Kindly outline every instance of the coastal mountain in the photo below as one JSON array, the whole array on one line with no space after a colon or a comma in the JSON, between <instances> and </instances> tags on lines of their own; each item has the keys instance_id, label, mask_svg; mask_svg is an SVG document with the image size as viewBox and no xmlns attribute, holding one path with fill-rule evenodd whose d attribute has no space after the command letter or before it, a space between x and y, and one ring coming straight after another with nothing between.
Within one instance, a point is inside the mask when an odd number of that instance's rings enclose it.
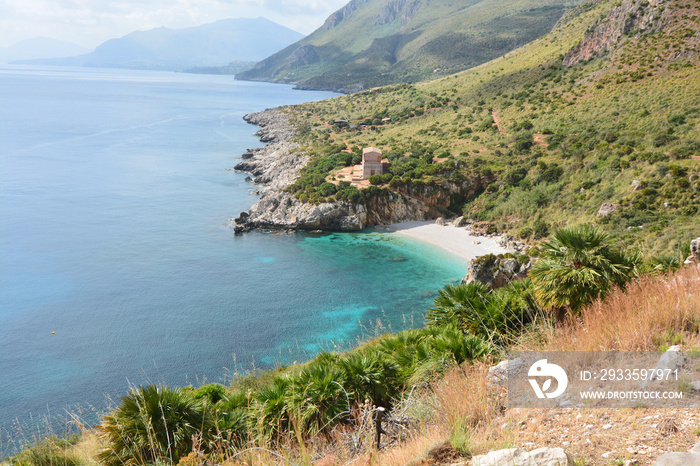
<instances>
[{"instance_id":1,"label":"coastal mountain","mask_svg":"<svg viewBox=\"0 0 700 466\"><path fill-rule=\"evenodd\" d=\"M150 30L133 32L121 38L109 40L97 47L93 53L67 58L24 61L22 63L117 68L179 70L198 67L216 67L225 66L232 62L254 62L290 44L303 36L299 33L261 17L256 19L227 19L200 26L176 30L163 27Z\"/></svg>"},{"instance_id":2,"label":"coastal mountain","mask_svg":"<svg viewBox=\"0 0 700 466\"><path fill-rule=\"evenodd\" d=\"M330 16L322 26L312 34L267 58L248 71L237 75L239 79L294 83L300 88L351 92L396 82L423 81L464 70L496 58L549 32L566 9L577 4L578 0L485 0L481 1L425 0L354 0Z\"/></svg>"},{"instance_id":3,"label":"coastal mountain","mask_svg":"<svg viewBox=\"0 0 700 466\"><path fill-rule=\"evenodd\" d=\"M67 57L76 55L89 53L90 50L73 43L44 37L40 37L21 41L8 47L4 47L0 48L0 62L6 63L18 60L24 60L46 58L50 58Z\"/></svg>"},{"instance_id":4,"label":"coastal mountain","mask_svg":"<svg viewBox=\"0 0 700 466\"><path fill-rule=\"evenodd\" d=\"M500 232L528 241L540 240L556 229L581 222L598 224L617 239L657 252L688 256L687 245L697 234L700 200L700 4L686 0L591 0L566 13L550 33L497 59L458 74L423 83L393 85L286 109L300 133L301 150L310 156L293 183L283 191L268 193L238 222L245 227L359 229L369 225L461 215L484 233ZM388 163L387 171L358 184L352 167L360 163L363 148L378 147ZM271 178L254 158L242 162L262 173L259 183Z\"/></svg>"}]
</instances>

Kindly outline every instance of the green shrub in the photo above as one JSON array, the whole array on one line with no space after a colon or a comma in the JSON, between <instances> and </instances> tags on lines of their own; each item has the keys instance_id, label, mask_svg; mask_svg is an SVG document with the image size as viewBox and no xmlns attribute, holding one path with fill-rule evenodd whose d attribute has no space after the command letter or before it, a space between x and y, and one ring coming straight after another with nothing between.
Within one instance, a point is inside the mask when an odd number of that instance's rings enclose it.
<instances>
[{"instance_id":1,"label":"green shrub","mask_svg":"<svg viewBox=\"0 0 700 466\"><path fill-rule=\"evenodd\" d=\"M535 301L531 282L523 279L493 291L487 286L478 282L456 285L447 285L439 291L432 308L428 309L426 320L429 326L443 327L454 325L468 333L501 344L514 338L540 315L540 311Z\"/></svg>"},{"instance_id":2,"label":"green shrub","mask_svg":"<svg viewBox=\"0 0 700 466\"><path fill-rule=\"evenodd\" d=\"M627 254L621 250L611 247L609 236L598 228L585 224L574 227L557 230L551 239L542 245L542 259L535 264L530 272L538 299L543 308L568 308L577 314L582 307L596 299L604 297L615 286L622 287L637 274L637 267L641 258L636 254Z\"/></svg>"},{"instance_id":3,"label":"green shrub","mask_svg":"<svg viewBox=\"0 0 700 466\"><path fill-rule=\"evenodd\" d=\"M211 384L203 385L194 391L193 396L196 399L204 399L213 404L216 403L223 398L226 394L226 389L223 385L217 384Z\"/></svg>"},{"instance_id":4,"label":"green shrub","mask_svg":"<svg viewBox=\"0 0 700 466\"><path fill-rule=\"evenodd\" d=\"M369 179L370 184L375 185L379 185L383 183L382 175L375 174L370 176Z\"/></svg>"},{"instance_id":5,"label":"green shrub","mask_svg":"<svg viewBox=\"0 0 700 466\"><path fill-rule=\"evenodd\" d=\"M80 440L80 436L74 434L62 437L51 436L26 447L19 453L9 458L8 461L9 465L26 466L79 466L83 464L80 458L69 450Z\"/></svg>"},{"instance_id":6,"label":"green shrub","mask_svg":"<svg viewBox=\"0 0 700 466\"><path fill-rule=\"evenodd\" d=\"M202 402L175 389L150 385L132 390L130 394L122 398L122 404L113 411L103 417L102 432L109 446L99 454L99 460L105 464L114 466L132 463L148 463L160 460L169 461L176 464L180 458L192 451L193 439L202 434L207 437L213 424L212 419ZM204 438L205 443L210 439Z\"/></svg>"}]
</instances>

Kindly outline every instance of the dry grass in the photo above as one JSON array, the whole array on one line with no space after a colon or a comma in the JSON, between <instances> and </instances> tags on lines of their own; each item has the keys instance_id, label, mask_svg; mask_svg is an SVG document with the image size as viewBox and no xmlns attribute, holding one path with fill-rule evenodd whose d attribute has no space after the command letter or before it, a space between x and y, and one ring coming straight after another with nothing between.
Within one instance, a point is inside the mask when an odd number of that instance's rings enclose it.
<instances>
[{"instance_id":1,"label":"dry grass","mask_svg":"<svg viewBox=\"0 0 700 466\"><path fill-rule=\"evenodd\" d=\"M549 331L544 340L545 349L550 350L600 351L607 350L646 351L663 350L673 344L694 345L698 343L698 331L700 327L700 268L688 267L669 277L645 276L629 285L626 291L617 290L604 300L595 303L584 310L579 318L568 325L555 331Z\"/></svg>"},{"instance_id":2,"label":"dry grass","mask_svg":"<svg viewBox=\"0 0 700 466\"><path fill-rule=\"evenodd\" d=\"M638 464L649 464L665 451L686 451L697 442L700 431L696 409L597 409L533 410L521 409L505 410L493 386L487 384L488 366L482 363L453 370L432 387L430 394L424 394L420 402L432 404L436 414L429 425L414 438L401 445L383 452L373 461L357 464L444 464L433 460L431 453L446 439L466 457L485 453L489 450L517 446L527 451L544 446L563 447L579 461L587 465L609 465L617 461L636 460ZM685 268L668 277L646 276L631 284L626 291L617 290L602 302L597 302L582 311L580 318L560 327L543 327L523 338L517 350L585 350L592 351L615 350L663 350L671 344L681 344L688 349L700 348L700 268ZM662 432L658 426L667 418L677 419L678 432ZM612 425L607 431L602 427Z\"/></svg>"}]
</instances>

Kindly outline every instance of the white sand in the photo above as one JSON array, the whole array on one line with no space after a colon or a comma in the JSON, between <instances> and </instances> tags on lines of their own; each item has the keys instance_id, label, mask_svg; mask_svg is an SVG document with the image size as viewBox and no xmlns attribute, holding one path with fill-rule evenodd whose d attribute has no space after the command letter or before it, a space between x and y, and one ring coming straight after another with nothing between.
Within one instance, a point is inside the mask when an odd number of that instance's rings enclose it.
<instances>
[{"instance_id":1,"label":"white sand","mask_svg":"<svg viewBox=\"0 0 700 466\"><path fill-rule=\"evenodd\" d=\"M498 254L509 252L504 247L500 246L494 238L476 236L464 227L457 227L449 225L443 226L438 225L433 222L426 222L414 221L387 225L385 229L396 233L435 245L460 258L465 262L476 257L491 253Z\"/></svg>"}]
</instances>

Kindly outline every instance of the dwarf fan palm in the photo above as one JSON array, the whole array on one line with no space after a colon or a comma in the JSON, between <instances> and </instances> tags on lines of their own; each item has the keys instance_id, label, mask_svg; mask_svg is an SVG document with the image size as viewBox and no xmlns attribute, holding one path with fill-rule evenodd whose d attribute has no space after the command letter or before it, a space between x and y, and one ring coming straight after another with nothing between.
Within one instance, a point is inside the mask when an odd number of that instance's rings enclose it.
<instances>
[{"instance_id":1,"label":"dwarf fan palm","mask_svg":"<svg viewBox=\"0 0 700 466\"><path fill-rule=\"evenodd\" d=\"M398 395L398 366L388 358L383 357L378 351L354 351L339 360L339 365L344 373L345 387L356 404L362 404L367 398L376 406L391 408L392 399Z\"/></svg>"},{"instance_id":2,"label":"dwarf fan palm","mask_svg":"<svg viewBox=\"0 0 700 466\"><path fill-rule=\"evenodd\" d=\"M181 456L187 455L193 448L193 437L209 434L212 423L211 416L206 412L204 403L169 387L157 387L153 385L132 390L130 394L122 398L122 404L112 412L104 417L101 427L103 436L110 446L99 454L100 461L109 465L140 464L164 460L177 464Z\"/></svg>"},{"instance_id":3,"label":"dwarf fan palm","mask_svg":"<svg viewBox=\"0 0 700 466\"><path fill-rule=\"evenodd\" d=\"M621 250L611 247L609 236L597 228L585 224L556 231L551 240L543 244L543 258L535 264L530 274L535 286L535 294L545 308L563 308L568 306L574 313L578 313L584 305L604 296L615 286L622 287L635 276L640 259L639 254L627 254Z\"/></svg>"},{"instance_id":4,"label":"dwarf fan palm","mask_svg":"<svg viewBox=\"0 0 700 466\"><path fill-rule=\"evenodd\" d=\"M343 387L345 381L343 372L336 364L323 363L311 364L296 375L292 381L289 389L288 408L290 413L297 421L296 427L305 433L312 435L326 428L343 419L344 415L349 415L350 405L349 395Z\"/></svg>"}]
</instances>

